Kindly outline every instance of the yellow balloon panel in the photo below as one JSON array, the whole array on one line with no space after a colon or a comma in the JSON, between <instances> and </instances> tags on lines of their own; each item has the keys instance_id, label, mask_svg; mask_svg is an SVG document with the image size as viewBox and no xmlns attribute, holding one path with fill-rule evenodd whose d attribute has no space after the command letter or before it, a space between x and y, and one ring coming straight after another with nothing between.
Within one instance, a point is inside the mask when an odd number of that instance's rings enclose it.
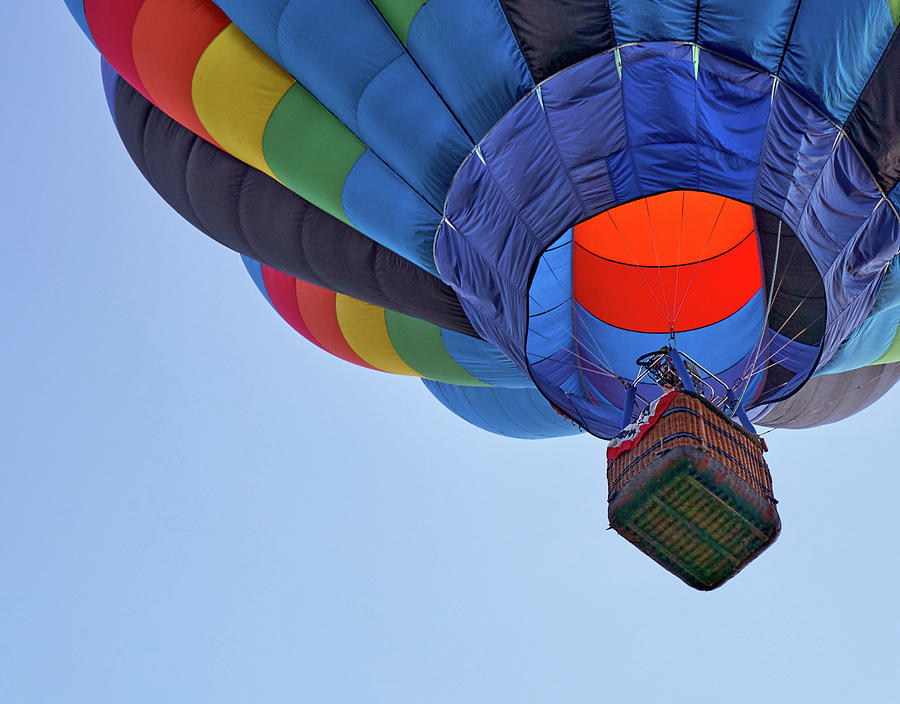
<instances>
[{"instance_id":1,"label":"yellow balloon panel","mask_svg":"<svg viewBox=\"0 0 900 704\"><path fill-rule=\"evenodd\" d=\"M192 86L192 95L197 113L205 128L223 148L237 158L274 177L263 155L263 137L267 123L273 111L284 95L295 83L294 79L276 64L232 23L214 39L200 58L195 71Z\"/></svg>"}]
</instances>

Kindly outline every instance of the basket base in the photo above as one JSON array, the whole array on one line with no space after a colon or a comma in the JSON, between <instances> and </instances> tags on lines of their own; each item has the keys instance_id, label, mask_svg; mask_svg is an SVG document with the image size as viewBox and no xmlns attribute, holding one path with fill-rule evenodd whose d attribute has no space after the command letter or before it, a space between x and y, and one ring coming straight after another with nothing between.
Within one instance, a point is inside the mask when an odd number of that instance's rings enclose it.
<instances>
[{"instance_id":1,"label":"basket base","mask_svg":"<svg viewBox=\"0 0 900 704\"><path fill-rule=\"evenodd\" d=\"M770 545L778 537L780 522L774 500L761 494L701 449L693 447L678 447L665 451L609 500L609 518L611 527L666 569L692 587L701 590L713 590L732 577Z\"/></svg>"}]
</instances>

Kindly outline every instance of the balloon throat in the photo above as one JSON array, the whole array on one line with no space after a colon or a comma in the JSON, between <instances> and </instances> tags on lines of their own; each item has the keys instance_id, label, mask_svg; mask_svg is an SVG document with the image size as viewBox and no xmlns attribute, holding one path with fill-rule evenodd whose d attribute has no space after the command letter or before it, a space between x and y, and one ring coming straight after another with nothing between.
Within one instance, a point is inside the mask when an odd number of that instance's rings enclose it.
<instances>
[{"instance_id":1,"label":"balloon throat","mask_svg":"<svg viewBox=\"0 0 900 704\"><path fill-rule=\"evenodd\" d=\"M626 384L627 391L623 419L623 426L631 422L637 385L642 382L654 382L665 392L674 391L683 391L702 396L733 418L737 419L750 433L757 434L744 409L731 387L684 352L674 347L674 332L669 342L667 346L641 356L635 361L641 370L633 382Z\"/></svg>"}]
</instances>

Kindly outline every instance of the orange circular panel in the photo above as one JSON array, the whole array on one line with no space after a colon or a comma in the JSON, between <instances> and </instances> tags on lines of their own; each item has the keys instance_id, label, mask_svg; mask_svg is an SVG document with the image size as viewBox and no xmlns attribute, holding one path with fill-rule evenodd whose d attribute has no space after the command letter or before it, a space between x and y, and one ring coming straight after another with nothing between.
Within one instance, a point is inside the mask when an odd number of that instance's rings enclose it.
<instances>
[{"instance_id":1,"label":"orange circular panel","mask_svg":"<svg viewBox=\"0 0 900 704\"><path fill-rule=\"evenodd\" d=\"M615 262L645 266L673 266L712 258L734 248L754 230L752 210L749 205L715 194L693 191L672 191L637 200L611 209L575 226L574 235L576 244L592 254Z\"/></svg>"}]
</instances>

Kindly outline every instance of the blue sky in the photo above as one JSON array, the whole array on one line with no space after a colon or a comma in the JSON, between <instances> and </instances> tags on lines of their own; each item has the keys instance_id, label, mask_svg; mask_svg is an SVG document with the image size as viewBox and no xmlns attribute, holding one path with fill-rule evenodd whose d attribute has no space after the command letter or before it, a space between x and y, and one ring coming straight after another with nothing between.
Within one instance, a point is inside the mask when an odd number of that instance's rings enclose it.
<instances>
[{"instance_id":1,"label":"blue sky","mask_svg":"<svg viewBox=\"0 0 900 704\"><path fill-rule=\"evenodd\" d=\"M3 3L3 173L4 250L2 285L0 531L0 701L17 703L336 702L440 703L650 701L806 702L887 701L895 698L898 632L896 498L900 494L896 442L900 395L894 390L875 407L835 427L767 435L784 529L774 547L719 591L706 594L689 589L605 528L605 443L586 437L537 442L507 440L472 428L440 407L417 381L354 368L310 346L279 319L255 290L237 256L201 236L167 207L138 174L118 140L103 99L96 52L60 2Z\"/></svg>"}]
</instances>

